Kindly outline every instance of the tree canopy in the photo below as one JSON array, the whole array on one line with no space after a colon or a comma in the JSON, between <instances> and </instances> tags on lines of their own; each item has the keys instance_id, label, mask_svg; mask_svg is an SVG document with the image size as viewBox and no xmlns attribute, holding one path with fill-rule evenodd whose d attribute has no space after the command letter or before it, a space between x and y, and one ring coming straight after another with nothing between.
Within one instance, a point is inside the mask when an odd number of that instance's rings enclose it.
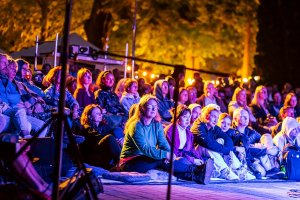
<instances>
[{"instance_id":1,"label":"tree canopy","mask_svg":"<svg viewBox=\"0 0 300 200\"><path fill-rule=\"evenodd\" d=\"M259 0L200 0L138 0L136 44L136 56L174 64L186 64L190 67L229 72L235 73L242 65L250 68L254 67L254 57L256 49L256 35L258 30L257 25L256 12L259 4ZM64 1L32 0L3 0L0 4L2 10L0 14L0 48L10 52L34 45L35 35L39 35L44 40L54 39L56 32L62 33L64 17ZM125 50L126 41L131 47L133 15L135 1L131 0L84 0L80 1L74 1L71 31L77 33L102 48L106 37L109 37L109 50ZM216 62L209 62L209 60L216 60ZM247 56L248 60L243 58Z\"/></svg>"}]
</instances>

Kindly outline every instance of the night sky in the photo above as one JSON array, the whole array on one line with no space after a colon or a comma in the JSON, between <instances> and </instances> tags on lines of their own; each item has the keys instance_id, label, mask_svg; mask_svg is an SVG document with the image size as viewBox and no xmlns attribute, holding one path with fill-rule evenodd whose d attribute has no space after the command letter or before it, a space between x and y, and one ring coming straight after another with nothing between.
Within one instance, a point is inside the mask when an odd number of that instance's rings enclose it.
<instances>
[{"instance_id":1,"label":"night sky","mask_svg":"<svg viewBox=\"0 0 300 200\"><path fill-rule=\"evenodd\" d=\"M269 83L278 83L280 86L286 82L290 82L295 86L300 86L300 45L300 0L261 0L261 4L259 7L258 12L259 32L257 36L257 52L258 54L255 59L258 72L261 72L268 84Z\"/></svg>"}]
</instances>

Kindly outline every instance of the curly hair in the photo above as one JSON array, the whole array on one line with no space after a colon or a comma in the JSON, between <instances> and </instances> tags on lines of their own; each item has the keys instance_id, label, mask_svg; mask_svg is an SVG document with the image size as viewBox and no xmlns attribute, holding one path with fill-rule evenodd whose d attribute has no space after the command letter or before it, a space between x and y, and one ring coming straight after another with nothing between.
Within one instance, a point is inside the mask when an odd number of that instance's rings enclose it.
<instances>
[{"instance_id":1,"label":"curly hair","mask_svg":"<svg viewBox=\"0 0 300 200\"><path fill-rule=\"evenodd\" d=\"M92 111L96 108L100 109L101 113L102 112L102 108L99 105L95 104L89 104L91 105L87 105L84 110L81 116L80 121L80 122L82 126L89 125L93 125L90 123L92 123L90 119L91 117Z\"/></svg>"}]
</instances>

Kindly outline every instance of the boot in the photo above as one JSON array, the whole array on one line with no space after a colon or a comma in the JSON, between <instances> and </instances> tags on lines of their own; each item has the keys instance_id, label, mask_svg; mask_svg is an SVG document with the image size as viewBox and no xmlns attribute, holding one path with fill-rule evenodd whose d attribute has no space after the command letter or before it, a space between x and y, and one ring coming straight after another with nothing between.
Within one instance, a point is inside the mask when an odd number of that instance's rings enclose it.
<instances>
[{"instance_id":1,"label":"boot","mask_svg":"<svg viewBox=\"0 0 300 200\"><path fill-rule=\"evenodd\" d=\"M212 173L214 169L214 163L212 159L209 159L205 162L206 163L199 166L198 165L194 171L194 174L193 179L196 183L203 184L209 184Z\"/></svg>"}]
</instances>

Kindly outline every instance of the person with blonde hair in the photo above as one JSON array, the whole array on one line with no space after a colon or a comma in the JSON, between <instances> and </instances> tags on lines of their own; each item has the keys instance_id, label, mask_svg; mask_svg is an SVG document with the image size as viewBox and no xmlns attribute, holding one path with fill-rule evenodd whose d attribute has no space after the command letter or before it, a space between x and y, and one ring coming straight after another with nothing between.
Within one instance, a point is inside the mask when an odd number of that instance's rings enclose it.
<instances>
[{"instance_id":1,"label":"person with blonde hair","mask_svg":"<svg viewBox=\"0 0 300 200\"><path fill-rule=\"evenodd\" d=\"M250 122L256 122L256 118L254 117L250 108L248 107L247 102L247 98L246 89L239 87L237 87L234 92L232 99L228 105L228 112L231 117L233 116L233 114L234 110L240 107L246 109L248 111L250 118Z\"/></svg>"},{"instance_id":2,"label":"person with blonde hair","mask_svg":"<svg viewBox=\"0 0 300 200\"><path fill-rule=\"evenodd\" d=\"M275 117L270 114L268 105L267 100L267 90L265 86L261 85L255 89L255 91L254 96L250 105L250 108L253 114L257 121L257 123L252 124L252 127L262 135L266 133L271 133L272 131L272 127L276 125L278 123L276 117Z\"/></svg>"},{"instance_id":3,"label":"person with blonde hair","mask_svg":"<svg viewBox=\"0 0 300 200\"><path fill-rule=\"evenodd\" d=\"M164 135L164 131L158 115L158 102L157 98L151 95L145 95L141 98L140 102L135 110L134 115L127 121L125 128L125 138L123 147L121 152L120 167L121 171L131 171L144 173L152 169L161 168L166 171L168 171L170 166L169 163L171 158L170 147L167 140ZM210 181L211 165L211 161L206 165L195 166L187 164L176 159L176 155L173 155L174 163L174 175L180 178L195 181L198 183L206 184Z\"/></svg>"},{"instance_id":4,"label":"person with blonde hair","mask_svg":"<svg viewBox=\"0 0 300 200\"><path fill-rule=\"evenodd\" d=\"M77 87L74 93L74 97L75 97L80 107L80 108L84 109L87 105L93 104L97 103L96 102L94 95L94 90L92 82L92 74L90 70L86 68L82 68L78 71L77 78Z\"/></svg>"},{"instance_id":5,"label":"person with blonde hair","mask_svg":"<svg viewBox=\"0 0 300 200\"><path fill-rule=\"evenodd\" d=\"M275 159L278 153L278 149L273 145L272 138L270 134L265 134L261 136L260 134L248 126L249 124L249 115L248 111L242 108L239 108L234 111L233 116L233 122L235 131L234 142L235 146L240 146L245 148L247 165L253 171L257 178L261 178L261 176L273 176L280 171L277 167ZM269 160L273 156L274 160Z\"/></svg>"},{"instance_id":6,"label":"person with blonde hair","mask_svg":"<svg viewBox=\"0 0 300 200\"><path fill-rule=\"evenodd\" d=\"M232 139L222 131L220 127L216 126L217 124L220 112L220 108L215 104L209 104L202 109L202 113L200 117L194 122L190 130L194 135L194 140L197 145L197 149L201 156L210 158L214 159L214 166L217 173L217 177L224 178L228 180L239 180L239 178L229 167L224 160L223 155L229 155L230 151L233 151L234 148Z\"/></svg>"}]
</instances>

